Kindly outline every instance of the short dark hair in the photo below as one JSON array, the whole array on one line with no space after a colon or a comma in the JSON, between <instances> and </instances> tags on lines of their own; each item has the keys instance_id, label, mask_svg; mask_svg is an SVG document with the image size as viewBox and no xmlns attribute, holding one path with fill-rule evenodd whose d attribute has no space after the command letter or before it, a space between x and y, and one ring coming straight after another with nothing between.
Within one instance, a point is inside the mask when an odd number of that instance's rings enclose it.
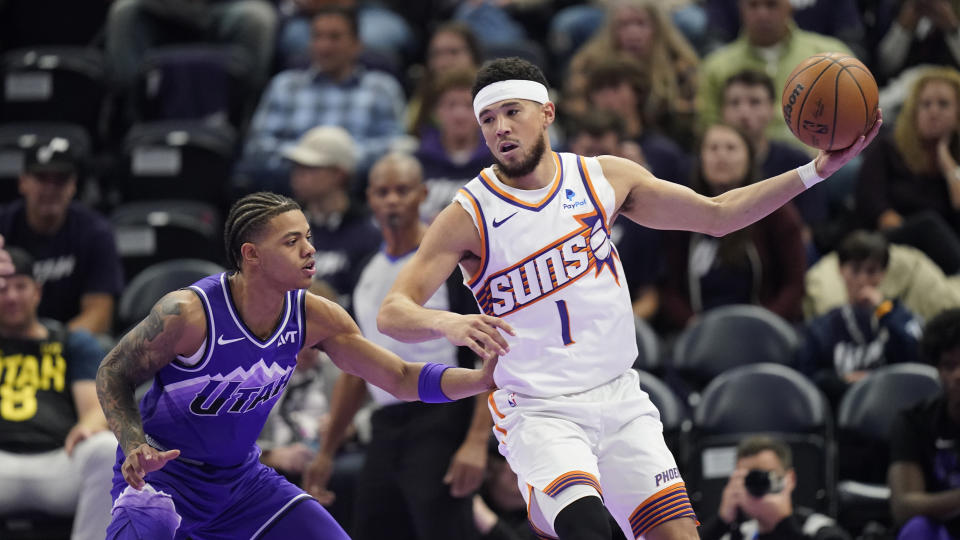
<instances>
[{"instance_id":1,"label":"short dark hair","mask_svg":"<svg viewBox=\"0 0 960 540\"><path fill-rule=\"evenodd\" d=\"M737 460L757 455L764 451L773 451L785 469L790 469L792 466L792 452L789 446L781 440L765 435L758 435L745 438L737 445L736 458Z\"/></svg>"},{"instance_id":2,"label":"short dark hair","mask_svg":"<svg viewBox=\"0 0 960 540\"><path fill-rule=\"evenodd\" d=\"M458 35L464 42L475 65L479 65L482 61L482 49L476 35L469 25L461 21L448 21L437 27L431 35L431 39L438 34L443 33L450 33Z\"/></svg>"},{"instance_id":3,"label":"short dark hair","mask_svg":"<svg viewBox=\"0 0 960 540\"><path fill-rule=\"evenodd\" d=\"M924 328L921 343L921 352L924 358L934 365L938 365L943 354L960 346L960 308L951 308L941 312L931 319Z\"/></svg>"},{"instance_id":4,"label":"short dark hair","mask_svg":"<svg viewBox=\"0 0 960 540\"><path fill-rule=\"evenodd\" d=\"M257 192L243 197L234 203L230 209L224 227L224 239L228 266L232 270L239 271L242 258L241 247L244 243L251 241L263 228L270 219L285 212L293 210L300 210L299 204L289 197L269 192Z\"/></svg>"},{"instance_id":5,"label":"short dark hair","mask_svg":"<svg viewBox=\"0 0 960 540\"><path fill-rule=\"evenodd\" d=\"M841 265L851 262L858 263L869 261L874 261L880 264L883 268L887 268L889 261L889 243L883 234L876 232L864 230L857 230L852 232L843 239L837 250L838 260Z\"/></svg>"},{"instance_id":6,"label":"short dark hair","mask_svg":"<svg viewBox=\"0 0 960 540\"><path fill-rule=\"evenodd\" d=\"M35 260L33 256L23 248L12 246L7 246L6 249L11 258L11 262L14 268L13 275L25 275L35 280Z\"/></svg>"},{"instance_id":7,"label":"short dark hair","mask_svg":"<svg viewBox=\"0 0 960 540\"><path fill-rule=\"evenodd\" d=\"M773 79L764 73L753 69L746 69L738 72L726 79L721 96L722 101L728 88L734 84L742 84L746 86L762 86L766 91L771 101L775 100L775 85Z\"/></svg>"},{"instance_id":8,"label":"short dark hair","mask_svg":"<svg viewBox=\"0 0 960 540\"><path fill-rule=\"evenodd\" d=\"M621 118L613 112L607 111L595 111L588 114L584 114L576 117L570 120L568 128L568 135L571 140L581 134L586 134L593 137L600 137L608 133L615 133L620 140L624 135L624 124Z\"/></svg>"},{"instance_id":9,"label":"short dark hair","mask_svg":"<svg viewBox=\"0 0 960 540\"><path fill-rule=\"evenodd\" d=\"M319 8L311 11L311 22L320 16L339 16L345 19L355 38L359 38L359 24L357 11L355 7L347 6L332 5Z\"/></svg>"},{"instance_id":10,"label":"short dark hair","mask_svg":"<svg viewBox=\"0 0 960 540\"><path fill-rule=\"evenodd\" d=\"M540 68L528 61L518 57L497 58L484 63L477 75L472 91L473 98L485 87L496 82L508 80L529 80L537 82L549 87L546 79Z\"/></svg>"},{"instance_id":11,"label":"short dark hair","mask_svg":"<svg viewBox=\"0 0 960 540\"><path fill-rule=\"evenodd\" d=\"M615 58L602 61L587 70L587 83L588 93L595 91L618 86L623 83L629 84L637 95L638 100L642 103L649 92L649 78L642 65L636 61L624 58Z\"/></svg>"}]
</instances>

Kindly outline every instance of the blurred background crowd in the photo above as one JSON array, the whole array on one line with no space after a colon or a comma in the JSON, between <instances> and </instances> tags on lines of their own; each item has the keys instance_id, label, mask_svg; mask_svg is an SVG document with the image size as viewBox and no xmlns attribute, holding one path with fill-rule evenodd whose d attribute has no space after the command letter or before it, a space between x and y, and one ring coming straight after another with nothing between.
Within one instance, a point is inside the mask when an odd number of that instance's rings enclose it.
<instances>
[{"instance_id":1,"label":"blurred background crowd","mask_svg":"<svg viewBox=\"0 0 960 540\"><path fill-rule=\"evenodd\" d=\"M222 219L233 200L260 189L289 194L301 204L312 227L317 272L313 289L358 314L376 287L388 287L392 276L376 255L390 250L397 230L431 221L460 187L493 162L473 116L471 90L476 71L486 59L519 55L544 69L559 114L549 133L555 149L587 155L612 154L638 161L660 178L712 195L799 167L815 154L790 135L779 108L786 77L801 60L820 52L848 52L869 66L879 85L885 128L860 158L755 225L722 238L651 230L620 218L612 233L633 297L643 385L657 405L706 537L894 538L900 532L912 538L960 538L960 317L960 213L960 0L85 0L0 0L0 235L16 249L27 285L0 287L0 537L53 538L70 528L71 517L89 486L78 480L80 499L33 505L4 475L4 457L73 448L87 409L83 397L104 349L144 316L161 294L223 269ZM393 402L367 398L362 385L353 387L350 406L330 413L339 375L322 353L308 350L262 437L263 460L296 480L321 451L330 455L329 508L348 531L371 514L357 513L373 484L363 458ZM505 461L484 445L471 462L481 473L456 485L458 498L471 497L477 538L534 538L526 527L523 501ZM41 346L32 365L22 347L32 320L68 346L54 354ZM414 521L406 538L469 538ZM71 418L54 432L40 402ZM61 396L46 397L58 375ZM58 353L69 369L53 373ZM472 430L469 411L459 436Z\"/></svg>"}]
</instances>

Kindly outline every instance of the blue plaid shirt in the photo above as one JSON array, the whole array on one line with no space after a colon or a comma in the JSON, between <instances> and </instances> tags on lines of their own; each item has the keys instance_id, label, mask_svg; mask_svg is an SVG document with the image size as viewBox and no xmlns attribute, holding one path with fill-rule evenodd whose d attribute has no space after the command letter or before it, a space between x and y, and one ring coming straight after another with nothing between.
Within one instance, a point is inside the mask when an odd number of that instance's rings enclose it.
<instances>
[{"instance_id":1,"label":"blue plaid shirt","mask_svg":"<svg viewBox=\"0 0 960 540\"><path fill-rule=\"evenodd\" d=\"M347 130L356 140L360 168L370 166L375 159L387 151L393 138L402 134L405 103L403 92L397 81L389 74L358 66L350 77L338 83L314 68L284 71L274 76L259 104L252 121L241 161L257 169L279 171L286 168L281 151L294 145L299 137L311 128L322 125L337 125Z\"/></svg>"}]
</instances>

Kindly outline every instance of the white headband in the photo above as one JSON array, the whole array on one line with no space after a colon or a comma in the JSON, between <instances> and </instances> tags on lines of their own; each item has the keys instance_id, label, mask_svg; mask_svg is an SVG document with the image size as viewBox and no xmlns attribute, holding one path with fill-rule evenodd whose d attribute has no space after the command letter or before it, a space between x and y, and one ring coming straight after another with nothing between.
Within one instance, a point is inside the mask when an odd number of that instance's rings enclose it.
<instances>
[{"instance_id":1,"label":"white headband","mask_svg":"<svg viewBox=\"0 0 960 540\"><path fill-rule=\"evenodd\" d=\"M507 99L524 99L533 101L543 104L549 101L547 88L541 83L530 80L505 80L489 84L479 91L474 100L474 111L478 120L482 110L492 104Z\"/></svg>"}]
</instances>

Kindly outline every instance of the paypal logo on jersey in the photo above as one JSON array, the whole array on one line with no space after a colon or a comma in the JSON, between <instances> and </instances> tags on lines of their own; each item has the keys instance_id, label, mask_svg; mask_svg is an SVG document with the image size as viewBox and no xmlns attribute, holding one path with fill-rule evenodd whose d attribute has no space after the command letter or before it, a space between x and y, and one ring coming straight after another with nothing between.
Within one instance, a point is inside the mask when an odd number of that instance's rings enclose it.
<instances>
[{"instance_id":1,"label":"paypal logo on jersey","mask_svg":"<svg viewBox=\"0 0 960 540\"><path fill-rule=\"evenodd\" d=\"M561 205L564 210L572 210L586 206L587 202L586 199L581 197L579 200L574 200L577 198L577 194L573 189L566 188L564 191L565 201Z\"/></svg>"}]
</instances>

